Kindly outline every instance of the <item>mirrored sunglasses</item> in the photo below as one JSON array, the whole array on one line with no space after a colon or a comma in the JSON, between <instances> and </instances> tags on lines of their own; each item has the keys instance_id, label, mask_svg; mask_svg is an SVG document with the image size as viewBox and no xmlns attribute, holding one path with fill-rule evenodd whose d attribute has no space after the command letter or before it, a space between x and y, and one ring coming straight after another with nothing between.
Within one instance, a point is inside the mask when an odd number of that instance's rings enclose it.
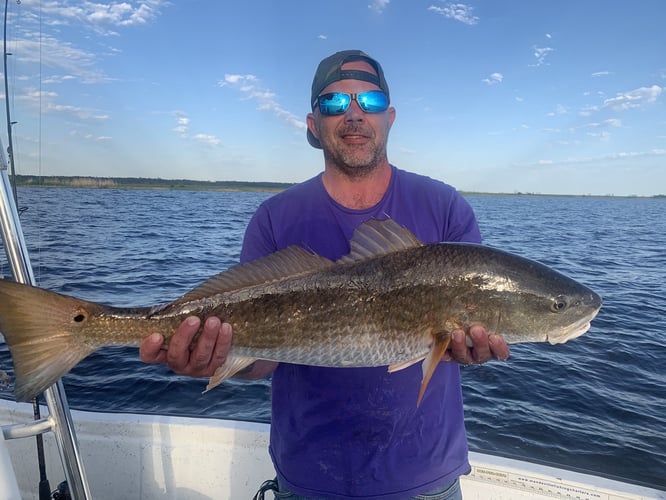
<instances>
[{"instance_id":1,"label":"mirrored sunglasses","mask_svg":"<svg viewBox=\"0 0 666 500\"><path fill-rule=\"evenodd\" d=\"M337 115L345 113L348 109L352 100L356 100L362 110L367 113L379 113L385 111L388 107L388 99L384 91L374 90L357 94L337 93L327 93L318 96L317 100L320 112L324 115Z\"/></svg>"}]
</instances>

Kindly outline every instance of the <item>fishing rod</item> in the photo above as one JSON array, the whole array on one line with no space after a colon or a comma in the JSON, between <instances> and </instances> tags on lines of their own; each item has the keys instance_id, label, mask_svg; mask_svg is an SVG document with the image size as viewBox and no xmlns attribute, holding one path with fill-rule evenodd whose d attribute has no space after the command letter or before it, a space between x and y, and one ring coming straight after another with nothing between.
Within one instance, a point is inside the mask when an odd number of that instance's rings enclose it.
<instances>
[{"instance_id":1,"label":"fishing rod","mask_svg":"<svg viewBox=\"0 0 666 500\"><path fill-rule=\"evenodd\" d=\"M12 185L13 194L15 202L18 206L18 200L16 184L16 178L14 157L13 150L13 136L12 131L13 125L17 123L11 121L9 98L8 69L8 56L12 55L7 50L7 27L8 5L8 0L5 0L4 17L3 42L4 78L5 99L8 143L7 153L8 155L8 161L10 168L10 172L13 180ZM20 0L17 0L16 4L20 4Z\"/></svg>"}]
</instances>

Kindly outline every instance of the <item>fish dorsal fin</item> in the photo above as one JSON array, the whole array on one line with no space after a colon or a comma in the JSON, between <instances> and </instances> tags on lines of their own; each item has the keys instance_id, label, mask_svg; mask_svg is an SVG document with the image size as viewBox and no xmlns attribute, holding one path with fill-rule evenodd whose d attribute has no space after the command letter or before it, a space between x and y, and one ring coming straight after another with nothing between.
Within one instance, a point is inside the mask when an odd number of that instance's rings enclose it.
<instances>
[{"instance_id":1,"label":"fish dorsal fin","mask_svg":"<svg viewBox=\"0 0 666 500\"><path fill-rule=\"evenodd\" d=\"M310 252L301 247L294 245L255 260L232 267L227 270L212 277L175 301L173 305L200 299L224 292L236 290L246 287L267 283L288 277L292 277L324 269L335 265L332 261L326 258Z\"/></svg>"},{"instance_id":2,"label":"fish dorsal fin","mask_svg":"<svg viewBox=\"0 0 666 500\"><path fill-rule=\"evenodd\" d=\"M410 231L392 219L381 220L375 219L370 219L355 229L350 245L350 253L340 258L336 263L345 264L366 260L379 255L384 255L412 248L419 247L423 245Z\"/></svg>"}]
</instances>

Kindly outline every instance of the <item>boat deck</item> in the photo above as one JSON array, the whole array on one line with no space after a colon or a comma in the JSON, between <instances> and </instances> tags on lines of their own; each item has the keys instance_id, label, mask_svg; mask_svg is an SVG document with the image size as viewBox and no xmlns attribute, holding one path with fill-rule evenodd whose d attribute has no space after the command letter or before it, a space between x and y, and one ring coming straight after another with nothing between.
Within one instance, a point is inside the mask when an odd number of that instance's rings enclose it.
<instances>
[{"instance_id":1,"label":"boat deck","mask_svg":"<svg viewBox=\"0 0 666 500\"><path fill-rule=\"evenodd\" d=\"M267 451L269 425L258 423L198 418L71 411L92 499L147 499L170 498L199 500L208 499L250 499L264 480L275 476ZM533 463L474 452L470 456L473 471L461 480L465 500L511 500L551 498L611 500L666 499L666 492L591 475ZM37 499L39 477L34 438L4 441L4 446L9 453L22 499ZM32 405L0 400L0 424L26 423L32 420ZM44 437L49 479L52 491L65 477L53 436L47 433Z\"/></svg>"}]
</instances>

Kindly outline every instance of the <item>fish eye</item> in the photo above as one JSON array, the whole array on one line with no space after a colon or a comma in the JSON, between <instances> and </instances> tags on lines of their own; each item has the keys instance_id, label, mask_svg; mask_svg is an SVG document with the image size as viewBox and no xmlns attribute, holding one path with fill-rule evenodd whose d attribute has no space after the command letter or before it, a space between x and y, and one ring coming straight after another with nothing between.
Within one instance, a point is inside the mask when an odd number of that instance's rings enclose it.
<instances>
[{"instance_id":1,"label":"fish eye","mask_svg":"<svg viewBox=\"0 0 666 500\"><path fill-rule=\"evenodd\" d=\"M551 310L554 312L558 313L563 311L567 308L569 304L569 300L566 296L563 295L557 296L551 305Z\"/></svg>"}]
</instances>

